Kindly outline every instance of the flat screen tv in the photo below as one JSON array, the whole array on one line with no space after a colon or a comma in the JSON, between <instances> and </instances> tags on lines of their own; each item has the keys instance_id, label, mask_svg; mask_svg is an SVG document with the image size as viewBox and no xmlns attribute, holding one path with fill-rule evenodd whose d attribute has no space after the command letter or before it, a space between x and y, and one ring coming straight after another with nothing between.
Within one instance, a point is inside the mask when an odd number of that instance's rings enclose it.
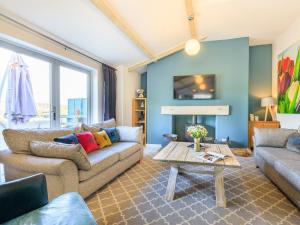
<instances>
[{"instance_id":1,"label":"flat screen tv","mask_svg":"<svg viewBox=\"0 0 300 225\"><path fill-rule=\"evenodd\" d=\"M215 75L211 74L207 74L209 75L197 75L179 76L175 76L173 77L174 81L174 99L186 100L201 99L214 99L215 97Z\"/></svg>"}]
</instances>

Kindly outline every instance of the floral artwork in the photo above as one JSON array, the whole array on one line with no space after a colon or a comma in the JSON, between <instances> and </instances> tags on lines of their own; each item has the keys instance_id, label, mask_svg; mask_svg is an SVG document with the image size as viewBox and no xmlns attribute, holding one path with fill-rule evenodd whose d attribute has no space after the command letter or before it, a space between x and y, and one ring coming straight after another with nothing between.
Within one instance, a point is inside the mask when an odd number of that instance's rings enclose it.
<instances>
[{"instance_id":1,"label":"floral artwork","mask_svg":"<svg viewBox=\"0 0 300 225\"><path fill-rule=\"evenodd\" d=\"M300 64L300 43L298 43L289 48L279 55L278 60L277 68L278 82L278 113L300 114L300 78L299 74Z\"/></svg>"}]
</instances>

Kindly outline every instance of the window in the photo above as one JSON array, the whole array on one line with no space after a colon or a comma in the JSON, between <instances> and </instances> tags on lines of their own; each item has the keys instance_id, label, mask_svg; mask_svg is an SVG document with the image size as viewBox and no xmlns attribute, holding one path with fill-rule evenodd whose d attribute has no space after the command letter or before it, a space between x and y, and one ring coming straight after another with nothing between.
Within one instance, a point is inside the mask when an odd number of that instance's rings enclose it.
<instances>
[{"instance_id":1,"label":"window","mask_svg":"<svg viewBox=\"0 0 300 225\"><path fill-rule=\"evenodd\" d=\"M87 123L88 117L88 73L82 72L69 68L60 65L60 123L62 127L72 127L77 126L82 123Z\"/></svg>"},{"instance_id":2,"label":"window","mask_svg":"<svg viewBox=\"0 0 300 225\"><path fill-rule=\"evenodd\" d=\"M5 149L6 147L2 134L3 129L8 128L41 128L62 127L67 128L78 126L82 123L87 123L90 119L90 108L91 72L80 67L69 64L19 47L0 42L0 130L1 134L0 139L0 150ZM10 115L7 101L9 94L8 82L10 82L6 69L13 54L20 56L27 65L30 81L32 86L33 100L36 111L36 115L25 122L15 122Z\"/></svg>"}]
</instances>

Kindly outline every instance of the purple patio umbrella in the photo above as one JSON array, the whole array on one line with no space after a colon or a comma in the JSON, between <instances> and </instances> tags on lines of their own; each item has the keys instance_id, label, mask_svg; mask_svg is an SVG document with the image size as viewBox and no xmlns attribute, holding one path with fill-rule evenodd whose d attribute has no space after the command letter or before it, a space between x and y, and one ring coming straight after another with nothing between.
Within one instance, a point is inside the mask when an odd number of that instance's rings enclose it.
<instances>
[{"instance_id":1,"label":"purple patio umbrella","mask_svg":"<svg viewBox=\"0 0 300 225\"><path fill-rule=\"evenodd\" d=\"M26 64L21 56L17 54L13 54L11 58L8 65L6 72L7 79L8 81L7 85L8 87L6 97L6 107L5 114L7 118L11 121L15 123L20 123L18 122L24 123L29 121L33 117L37 116L36 108L34 100L32 86L29 73L27 64Z\"/></svg>"}]
</instances>

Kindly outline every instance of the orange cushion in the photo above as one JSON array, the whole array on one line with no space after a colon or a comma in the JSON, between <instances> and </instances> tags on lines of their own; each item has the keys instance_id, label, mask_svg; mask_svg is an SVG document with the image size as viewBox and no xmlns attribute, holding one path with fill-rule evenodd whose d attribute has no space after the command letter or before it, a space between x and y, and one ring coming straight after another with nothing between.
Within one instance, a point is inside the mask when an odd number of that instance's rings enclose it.
<instances>
[{"instance_id":1,"label":"orange cushion","mask_svg":"<svg viewBox=\"0 0 300 225\"><path fill-rule=\"evenodd\" d=\"M100 147L100 148L104 148L104 147L112 145L112 143L107 133L105 132L107 131L101 130L103 131L95 132L93 134L95 139L97 143Z\"/></svg>"}]
</instances>

